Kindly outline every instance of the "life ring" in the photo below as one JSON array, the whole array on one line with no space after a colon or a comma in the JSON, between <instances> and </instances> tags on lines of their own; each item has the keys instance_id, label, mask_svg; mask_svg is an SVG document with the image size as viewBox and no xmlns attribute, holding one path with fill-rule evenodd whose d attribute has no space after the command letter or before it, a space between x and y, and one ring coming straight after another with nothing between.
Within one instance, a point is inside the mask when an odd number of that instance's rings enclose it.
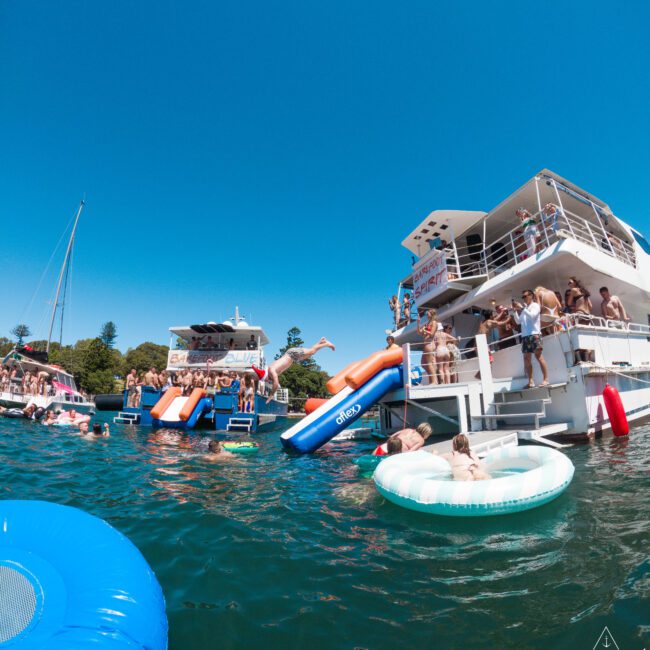
<instances>
[{"instance_id":1,"label":"life ring","mask_svg":"<svg viewBox=\"0 0 650 650\"><path fill-rule=\"evenodd\" d=\"M0 532L0 592L7 594L0 602L0 645L15 644L23 650L66 650L88 648L165 650L167 646L167 624L163 594L153 572L137 548L123 535L107 523L76 508L40 501L1 501L0 506L3 522Z\"/></svg>"},{"instance_id":2,"label":"life ring","mask_svg":"<svg viewBox=\"0 0 650 650\"><path fill-rule=\"evenodd\" d=\"M487 454L484 461L486 471L493 475L504 474L508 475L481 481L456 481L452 479L450 464L443 458L423 450L394 455L381 461L373 475L377 489L387 500L409 509L438 515L457 516L486 516L512 513L526 510L545 504L560 495L568 486L573 478L574 466L568 458L560 452L546 447L524 446L497 449Z\"/></svg>"},{"instance_id":3,"label":"life ring","mask_svg":"<svg viewBox=\"0 0 650 650\"><path fill-rule=\"evenodd\" d=\"M629 425L619 392L616 388L608 384L606 384L602 395L614 435L618 437L629 435Z\"/></svg>"},{"instance_id":4,"label":"life ring","mask_svg":"<svg viewBox=\"0 0 650 650\"><path fill-rule=\"evenodd\" d=\"M245 442L226 442L222 443L223 449L232 453L239 453L246 454L255 453L259 451L259 447L256 443L243 441Z\"/></svg>"}]
</instances>

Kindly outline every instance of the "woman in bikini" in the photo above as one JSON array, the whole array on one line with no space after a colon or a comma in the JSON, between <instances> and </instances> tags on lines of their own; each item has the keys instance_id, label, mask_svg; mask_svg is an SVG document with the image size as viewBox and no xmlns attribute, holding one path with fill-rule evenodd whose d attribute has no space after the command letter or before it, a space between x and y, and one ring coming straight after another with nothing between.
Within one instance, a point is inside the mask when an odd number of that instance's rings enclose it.
<instances>
[{"instance_id":1,"label":"woman in bikini","mask_svg":"<svg viewBox=\"0 0 650 650\"><path fill-rule=\"evenodd\" d=\"M451 383L451 375L450 366L452 358L450 349L447 345L452 344L454 345L459 341L449 333L444 328L436 331L433 338L435 345L435 354L436 364L440 377L441 383L446 384Z\"/></svg>"},{"instance_id":2,"label":"woman in bikini","mask_svg":"<svg viewBox=\"0 0 650 650\"><path fill-rule=\"evenodd\" d=\"M452 440L452 452L441 455L450 463L454 480L473 481L490 479L491 477L484 469L483 464L477 456L471 451L468 437L463 434L457 434Z\"/></svg>"},{"instance_id":3,"label":"woman in bikini","mask_svg":"<svg viewBox=\"0 0 650 650\"><path fill-rule=\"evenodd\" d=\"M426 312L427 318L427 323L422 327L419 314L418 313L417 326L417 331L423 337L424 343L421 362L426 374L429 378L429 383L434 385L438 383L436 371L436 358L435 353L436 345L434 337L438 329L437 313L435 309L430 309Z\"/></svg>"},{"instance_id":4,"label":"woman in bikini","mask_svg":"<svg viewBox=\"0 0 650 650\"><path fill-rule=\"evenodd\" d=\"M591 320L592 309L593 305L590 299L590 293L576 277L569 277L569 292L567 298L567 305L573 313L580 315L577 320L583 323L589 323Z\"/></svg>"},{"instance_id":5,"label":"woman in bikini","mask_svg":"<svg viewBox=\"0 0 650 650\"><path fill-rule=\"evenodd\" d=\"M323 336L318 342L309 348L290 348L278 359L273 361L266 370L262 370L252 365L252 369L258 376L261 381L270 378L272 384L269 396L266 402L268 404L273 398L280 385L278 377L294 363L299 363L311 357L322 348L329 348L335 351L335 346Z\"/></svg>"},{"instance_id":6,"label":"woman in bikini","mask_svg":"<svg viewBox=\"0 0 650 650\"><path fill-rule=\"evenodd\" d=\"M536 300L540 306L540 316L542 328L542 335L552 334L560 329L557 322L561 315L562 308L562 304L556 295L555 292L539 285L534 291Z\"/></svg>"}]
</instances>

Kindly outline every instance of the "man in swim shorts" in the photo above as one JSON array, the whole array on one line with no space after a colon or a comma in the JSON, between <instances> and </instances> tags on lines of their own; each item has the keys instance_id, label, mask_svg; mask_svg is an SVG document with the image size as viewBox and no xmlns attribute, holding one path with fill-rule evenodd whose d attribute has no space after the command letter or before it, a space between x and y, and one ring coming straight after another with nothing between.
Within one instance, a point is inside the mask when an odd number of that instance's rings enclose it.
<instances>
[{"instance_id":1,"label":"man in swim shorts","mask_svg":"<svg viewBox=\"0 0 650 650\"><path fill-rule=\"evenodd\" d=\"M631 321L620 299L616 295L611 295L607 287L601 287L599 291L601 296L603 299L601 305L601 313L605 319L624 322Z\"/></svg>"},{"instance_id":2,"label":"man in swim shorts","mask_svg":"<svg viewBox=\"0 0 650 650\"><path fill-rule=\"evenodd\" d=\"M524 369L528 378L527 388L534 388L532 358L534 354L544 377L541 386L548 386L548 368L542 353L543 347L540 324L540 317L541 309L539 303L535 301L535 293L530 289L526 289L522 295L525 305L518 302L513 302L515 322L521 326L522 351L524 358Z\"/></svg>"},{"instance_id":3,"label":"man in swim shorts","mask_svg":"<svg viewBox=\"0 0 650 650\"><path fill-rule=\"evenodd\" d=\"M318 342L309 348L290 348L278 359L273 361L265 371L252 365L252 369L258 376L260 380L270 379L272 383L271 389L266 404L271 401L279 387L279 376L290 367L294 363L299 363L311 357L321 349L326 347L335 350L335 346L325 338L323 336Z\"/></svg>"}]
</instances>

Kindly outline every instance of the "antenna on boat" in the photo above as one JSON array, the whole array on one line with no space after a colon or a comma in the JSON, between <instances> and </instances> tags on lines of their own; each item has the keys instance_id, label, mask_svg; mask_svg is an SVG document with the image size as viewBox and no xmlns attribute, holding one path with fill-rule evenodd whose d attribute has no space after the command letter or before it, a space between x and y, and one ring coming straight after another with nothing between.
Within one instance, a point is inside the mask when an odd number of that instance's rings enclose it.
<instances>
[{"instance_id":1,"label":"antenna on boat","mask_svg":"<svg viewBox=\"0 0 650 650\"><path fill-rule=\"evenodd\" d=\"M81 200L75 219L61 269L58 280L56 293L52 313L47 341L46 352L49 353L51 340L58 304L59 297L64 277L67 279L67 268L69 263L77 225L82 211L85 204L85 200Z\"/></svg>"}]
</instances>

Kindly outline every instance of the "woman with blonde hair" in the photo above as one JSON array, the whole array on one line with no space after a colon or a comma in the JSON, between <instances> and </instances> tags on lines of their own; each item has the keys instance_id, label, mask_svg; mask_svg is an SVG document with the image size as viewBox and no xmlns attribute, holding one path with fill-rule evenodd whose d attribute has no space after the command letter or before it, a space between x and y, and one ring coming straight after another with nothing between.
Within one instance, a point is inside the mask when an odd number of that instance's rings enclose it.
<instances>
[{"instance_id":1,"label":"woman with blonde hair","mask_svg":"<svg viewBox=\"0 0 650 650\"><path fill-rule=\"evenodd\" d=\"M439 383L437 379L435 349L436 349L435 336L438 330L437 313L435 309L430 309L426 311L427 323L422 327L419 312L417 320L417 331L423 338L424 342L421 363L429 380L430 385Z\"/></svg>"},{"instance_id":2,"label":"woman with blonde hair","mask_svg":"<svg viewBox=\"0 0 650 650\"><path fill-rule=\"evenodd\" d=\"M491 477L484 469L483 464L477 456L471 451L468 437L464 434L457 434L452 440L452 452L441 456L450 463L454 480L473 481L490 479Z\"/></svg>"}]
</instances>

